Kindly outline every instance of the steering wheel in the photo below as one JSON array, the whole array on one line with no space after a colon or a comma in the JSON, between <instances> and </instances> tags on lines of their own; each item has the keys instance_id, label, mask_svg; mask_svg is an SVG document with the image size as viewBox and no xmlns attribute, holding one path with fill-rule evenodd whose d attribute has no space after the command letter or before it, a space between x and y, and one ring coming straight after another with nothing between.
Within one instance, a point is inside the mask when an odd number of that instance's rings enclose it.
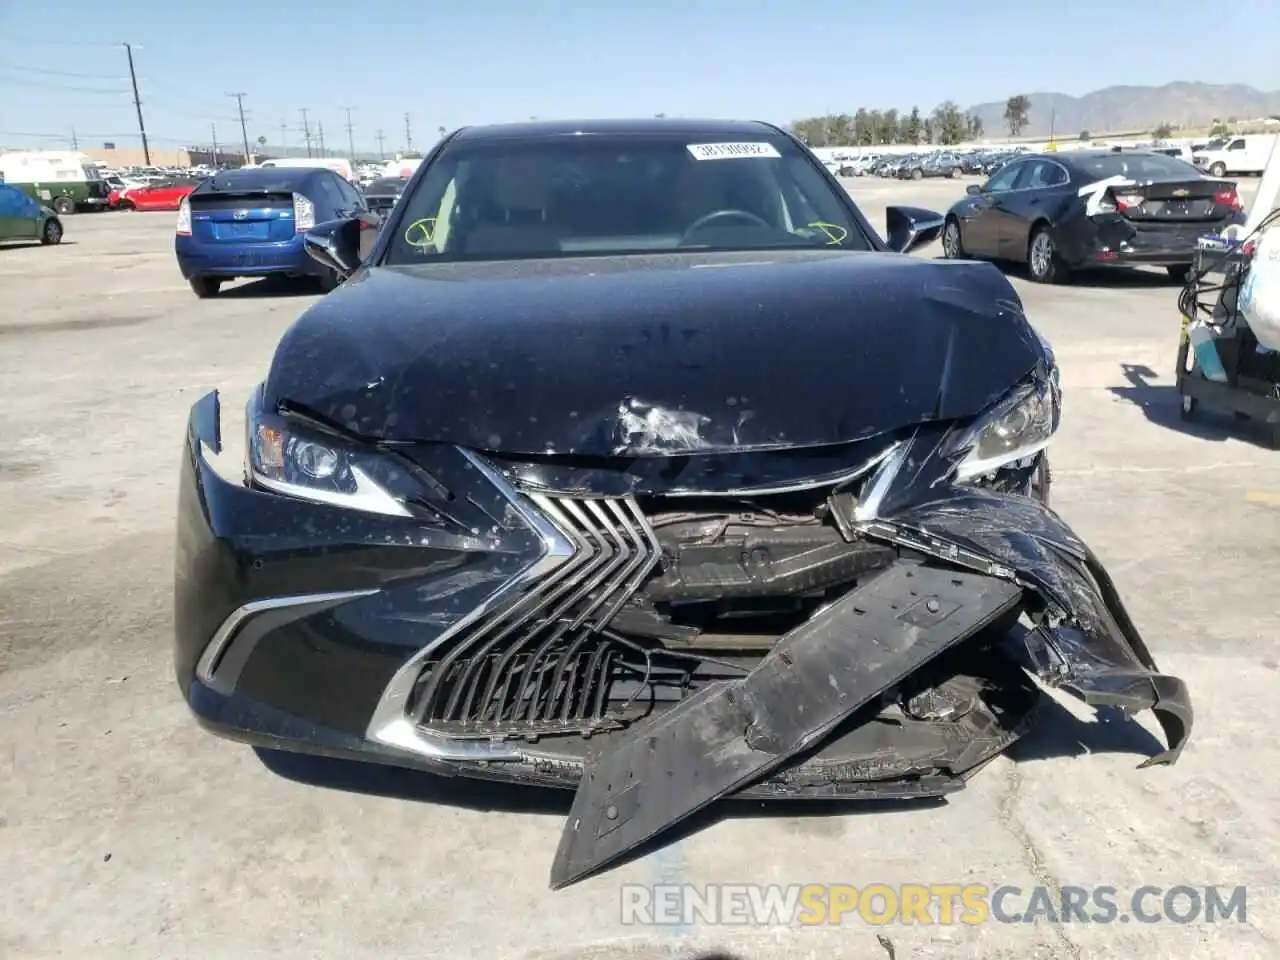
<instances>
[{"instance_id":1,"label":"steering wheel","mask_svg":"<svg viewBox=\"0 0 1280 960\"><path fill-rule=\"evenodd\" d=\"M706 226L718 220L733 218L744 220L767 229L773 229L769 223L759 216L751 212L739 209L721 209L707 214L698 218L685 230L682 241Z\"/></svg>"}]
</instances>

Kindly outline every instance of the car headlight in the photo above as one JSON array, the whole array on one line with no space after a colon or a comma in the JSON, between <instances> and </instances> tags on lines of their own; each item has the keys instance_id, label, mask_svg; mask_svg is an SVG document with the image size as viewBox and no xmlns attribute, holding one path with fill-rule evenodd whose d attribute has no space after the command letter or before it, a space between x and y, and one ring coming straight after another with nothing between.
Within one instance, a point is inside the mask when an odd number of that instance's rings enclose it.
<instances>
[{"instance_id":1,"label":"car headlight","mask_svg":"<svg viewBox=\"0 0 1280 960\"><path fill-rule=\"evenodd\" d=\"M301 426L288 418L266 413L257 406L256 398L249 403L247 422L247 471L251 484L282 494L319 503L388 516L442 519L430 506L435 494L447 499L447 491L435 491L438 482L404 458L379 449L359 449L339 438Z\"/></svg>"},{"instance_id":2,"label":"car headlight","mask_svg":"<svg viewBox=\"0 0 1280 960\"><path fill-rule=\"evenodd\" d=\"M1032 456L1044 449L1053 438L1059 423L1057 374L1056 367L1049 375L1019 388L978 419L957 441L957 448L966 451L954 470L956 479L962 481L986 475L1000 468Z\"/></svg>"}]
</instances>

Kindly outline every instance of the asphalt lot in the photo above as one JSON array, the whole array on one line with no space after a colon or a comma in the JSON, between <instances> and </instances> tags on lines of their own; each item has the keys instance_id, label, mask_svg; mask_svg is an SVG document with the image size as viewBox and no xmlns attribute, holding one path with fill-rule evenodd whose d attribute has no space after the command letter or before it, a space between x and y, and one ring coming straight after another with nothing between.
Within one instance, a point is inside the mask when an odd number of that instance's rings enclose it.
<instances>
[{"instance_id":1,"label":"asphalt lot","mask_svg":"<svg viewBox=\"0 0 1280 960\"><path fill-rule=\"evenodd\" d=\"M1190 427L1179 422L1172 378L1178 327L1175 290L1161 272L1105 274L1053 289L1014 279L1032 320L1057 350L1065 391L1063 431L1055 446L1055 505L1106 562L1162 667L1189 682L1198 728L1177 767L1136 770L1145 742L1133 726L1063 720L1034 734L945 804L904 808L775 809L717 822L653 855L556 894L546 882L566 806L519 799L506 792L333 764L266 765L253 750L204 735L186 713L170 669L172 519L181 440L189 404L212 387L224 392L224 437L238 437L237 411L288 324L316 295L249 284L199 302L180 278L171 253L173 214L91 214L68 218L63 246L0 249L0 820L0 957L524 957L552 960L665 957L694 943L727 945L749 957L890 957L877 935L892 943L896 958L1256 958L1280 956L1280 747L1270 723L1280 682L1274 588L1280 581L1280 454L1265 449L1261 432L1212 413ZM869 927L856 919L842 929L643 929L620 924L619 883L706 882L979 883L1022 886L1248 885L1248 922ZM945 210L965 182L906 183L850 180L850 190L877 225L890 201Z\"/></svg>"}]
</instances>

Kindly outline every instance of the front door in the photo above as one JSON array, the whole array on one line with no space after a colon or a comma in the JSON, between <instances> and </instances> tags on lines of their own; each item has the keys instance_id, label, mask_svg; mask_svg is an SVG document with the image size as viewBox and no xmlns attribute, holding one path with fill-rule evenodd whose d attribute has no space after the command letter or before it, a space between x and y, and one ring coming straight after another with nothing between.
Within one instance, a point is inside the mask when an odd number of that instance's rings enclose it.
<instances>
[{"instance_id":1,"label":"front door","mask_svg":"<svg viewBox=\"0 0 1280 960\"><path fill-rule=\"evenodd\" d=\"M965 251L976 257L995 258L1000 257L999 206L1003 196L1011 190L1023 166L1021 160L1006 164L990 177L980 194L976 195L968 206L968 216L962 226L962 239Z\"/></svg>"}]
</instances>

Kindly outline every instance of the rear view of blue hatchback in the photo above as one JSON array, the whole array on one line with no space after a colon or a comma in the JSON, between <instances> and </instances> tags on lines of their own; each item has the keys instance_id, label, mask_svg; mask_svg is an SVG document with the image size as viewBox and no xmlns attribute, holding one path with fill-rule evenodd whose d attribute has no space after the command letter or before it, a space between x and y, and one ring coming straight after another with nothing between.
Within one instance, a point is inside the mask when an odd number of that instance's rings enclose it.
<instances>
[{"instance_id":1,"label":"rear view of blue hatchback","mask_svg":"<svg viewBox=\"0 0 1280 960\"><path fill-rule=\"evenodd\" d=\"M225 280L279 275L316 277L325 291L339 283L335 274L309 256L304 247L303 234L317 223L355 216L366 208L362 197L353 186L331 170L318 168L271 168L226 171L204 181L180 204L176 230L175 251L179 268L199 298L214 297Z\"/></svg>"}]
</instances>

